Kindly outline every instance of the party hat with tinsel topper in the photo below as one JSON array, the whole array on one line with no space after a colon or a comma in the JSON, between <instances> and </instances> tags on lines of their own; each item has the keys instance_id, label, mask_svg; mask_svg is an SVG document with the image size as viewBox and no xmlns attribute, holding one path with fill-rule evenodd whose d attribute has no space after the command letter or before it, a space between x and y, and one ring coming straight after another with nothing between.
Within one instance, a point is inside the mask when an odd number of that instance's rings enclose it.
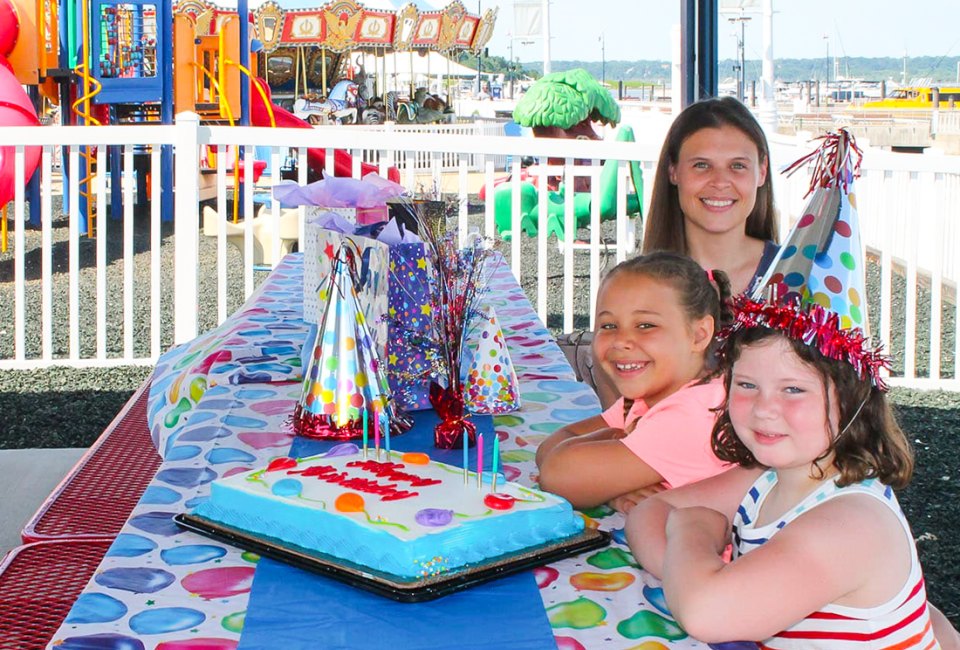
<instances>
[{"instance_id":1,"label":"party hat with tinsel topper","mask_svg":"<svg viewBox=\"0 0 960 650\"><path fill-rule=\"evenodd\" d=\"M850 133L843 129L820 138L821 144L817 149L789 166L785 172L790 173L813 163L813 172L808 195L812 196L764 277L750 296L741 296L734 301L736 320L731 330L754 327L765 327L782 330L789 336L816 347L827 357L851 363L862 377L883 388L880 372L887 364L886 358L869 343L866 304L864 259L853 183L858 174L862 155Z\"/></svg>"},{"instance_id":2,"label":"party hat with tinsel topper","mask_svg":"<svg viewBox=\"0 0 960 650\"><path fill-rule=\"evenodd\" d=\"M464 356L465 362L461 374L466 404L471 412L481 414L500 414L515 411L521 407L518 380L493 306L486 305L475 319L473 327L468 338L470 342Z\"/></svg>"},{"instance_id":3,"label":"party hat with tinsel topper","mask_svg":"<svg viewBox=\"0 0 960 650\"><path fill-rule=\"evenodd\" d=\"M839 132L825 135L819 148L792 164L784 173L792 173L812 162L814 166L809 194L813 193L801 216L792 229L753 297L774 287L780 301L798 298L802 301L817 304L838 315L843 328L859 327L867 332L864 256L862 248L854 187L862 155L850 134L842 128Z\"/></svg>"},{"instance_id":4,"label":"party hat with tinsel topper","mask_svg":"<svg viewBox=\"0 0 960 650\"><path fill-rule=\"evenodd\" d=\"M294 430L301 436L343 440L362 436L364 419L371 425L376 417L382 422L385 416L394 429L400 420L390 403L387 383L357 296L354 275L354 253L346 243L338 251L329 280L320 290L319 300L323 308L314 349L304 375L301 397L294 413Z\"/></svg>"}]
</instances>

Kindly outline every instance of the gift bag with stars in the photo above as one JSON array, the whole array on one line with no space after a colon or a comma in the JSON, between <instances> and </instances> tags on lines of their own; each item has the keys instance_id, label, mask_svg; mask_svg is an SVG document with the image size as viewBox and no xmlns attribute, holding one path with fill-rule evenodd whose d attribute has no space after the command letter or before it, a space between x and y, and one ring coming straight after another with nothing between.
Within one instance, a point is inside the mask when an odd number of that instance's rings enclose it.
<instances>
[{"instance_id":1,"label":"gift bag with stars","mask_svg":"<svg viewBox=\"0 0 960 650\"><path fill-rule=\"evenodd\" d=\"M432 271L424 245L420 243L391 245L389 252L389 278L387 320L389 324L387 352L388 378L393 396L398 407L405 410L420 410L430 408L429 387L435 362L429 358L432 353L432 304L430 290L430 275Z\"/></svg>"}]
</instances>

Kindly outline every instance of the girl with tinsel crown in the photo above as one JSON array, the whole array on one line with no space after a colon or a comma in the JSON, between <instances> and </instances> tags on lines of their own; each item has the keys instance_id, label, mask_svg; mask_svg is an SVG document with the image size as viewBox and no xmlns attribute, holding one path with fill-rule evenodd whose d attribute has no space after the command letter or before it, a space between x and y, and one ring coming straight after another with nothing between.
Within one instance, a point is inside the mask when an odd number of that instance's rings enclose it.
<instances>
[{"instance_id":1,"label":"girl with tinsel crown","mask_svg":"<svg viewBox=\"0 0 960 650\"><path fill-rule=\"evenodd\" d=\"M721 270L709 274L690 258L677 253L657 252L620 263L603 279L597 299L594 350L597 361L615 383L621 398L604 413L561 427L540 444L536 456L542 488L567 498L577 508L593 507L606 502L624 512L641 499L660 490L705 478L726 469L710 450L709 437L723 394L722 384L715 374L713 336L722 323L722 306L729 295L729 283Z\"/></svg>"},{"instance_id":2,"label":"girl with tinsel crown","mask_svg":"<svg viewBox=\"0 0 960 650\"><path fill-rule=\"evenodd\" d=\"M766 279L769 288L734 300L734 323L721 334L726 399L712 434L712 445L719 459L738 465L725 473L647 499L629 513L626 529L631 550L646 570L662 578L667 605L678 623L692 636L705 642L758 641L760 647L780 650L870 648L955 648L960 640L941 613L929 605L913 535L892 491L909 483L914 462L910 444L894 418L880 374L888 362L854 323L867 321L859 307L864 278L849 155L857 150L845 133L823 146L814 185L828 189L813 196L811 217L798 223ZM794 255L792 251L815 251L815 255ZM844 306L842 296L854 298Z\"/></svg>"}]
</instances>

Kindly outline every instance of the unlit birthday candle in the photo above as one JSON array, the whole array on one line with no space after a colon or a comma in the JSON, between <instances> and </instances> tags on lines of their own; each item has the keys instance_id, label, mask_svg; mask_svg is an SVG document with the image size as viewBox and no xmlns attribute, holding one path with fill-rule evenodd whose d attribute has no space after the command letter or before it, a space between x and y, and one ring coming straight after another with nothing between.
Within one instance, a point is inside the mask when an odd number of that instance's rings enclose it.
<instances>
[{"instance_id":1,"label":"unlit birthday candle","mask_svg":"<svg viewBox=\"0 0 960 650\"><path fill-rule=\"evenodd\" d=\"M478 488L482 490L483 461L483 434L479 433L477 436L477 472ZM465 431L463 435L467 435Z\"/></svg>"},{"instance_id":2,"label":"unlit birthday candle","mask_svg":"<svg viewBox=\"0 0 960 650\"><path fill-rule=\"evenodd\" d=\"M463 467L464 483L467 484L469 480L468 477L468 468L469 464L468 453L468 436L465 431L462 437L463 441Z\"/></svg>"},{"instance_id":3,"label":"unlit birthday candle","mask_svg":"<svg viewBox=\"0 0 960 650\"><path fill-rule=\"evenodd\" d=\"M386 455L388 460L389 460L391 449L390 434L391 436L389 417L384 409L384 411L378 411L378 421L382 415L384 419L384 438Z\"/></svg>"},{"instance_id":4,"label":"unlit birthday candle","mask_svg":"<svg viewBox=\"0 0 960 650\"><path fill-rule=\"evenodd\" d=\"M368 415L367 410L368 409L364 408L362 418L362 432L363 454L365 460L367 458L368 438Z\"/></svg>"},{"instance_id":5,"label":"unlit birthday candle","mask_svg":"<svg viewBox=\"0 0 960 650\"><path fill-rule=\"evenodd\" d=\"M492 492L496 492L497 476L499 469L499 438L498 433L494 432L492 467Z\"/></svg>"},{"instance_id":6,"label":"unlit birthday candle","mask_svg":"<svg viewBox=\"0 0 960 650\"><path fill-rule=\"evenodd\" d=\"M374 424L374 442L376 457L379 462L380 459L380 423L379 418L375 413Z\"/></svg>"}]
</instances>

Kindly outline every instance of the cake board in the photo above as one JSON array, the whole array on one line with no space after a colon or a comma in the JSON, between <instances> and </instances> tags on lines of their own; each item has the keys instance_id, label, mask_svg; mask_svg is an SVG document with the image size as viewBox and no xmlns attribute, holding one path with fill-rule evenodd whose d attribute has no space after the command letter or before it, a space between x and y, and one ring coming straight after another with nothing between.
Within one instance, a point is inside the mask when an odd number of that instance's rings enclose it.
<instances>
[{"instance_id":1,"label":"cake board","mask_svg":"<svg viewBox=\"0 0 960 650\"><path fill-rule=\"evenodd\" d=\"M493 580L588 551L604 547L610 543L610 534L596 529L587 529L576 535L497 558L492 558L479 565L466 566L443 574L411 579L369 569L323 553L294 545L275 538L248 533L195 515L180 513L173 520L183 528L242 549L338 580L357 588L400 602L413 603L431 600Z\"/></svg>"}]
</instances>

